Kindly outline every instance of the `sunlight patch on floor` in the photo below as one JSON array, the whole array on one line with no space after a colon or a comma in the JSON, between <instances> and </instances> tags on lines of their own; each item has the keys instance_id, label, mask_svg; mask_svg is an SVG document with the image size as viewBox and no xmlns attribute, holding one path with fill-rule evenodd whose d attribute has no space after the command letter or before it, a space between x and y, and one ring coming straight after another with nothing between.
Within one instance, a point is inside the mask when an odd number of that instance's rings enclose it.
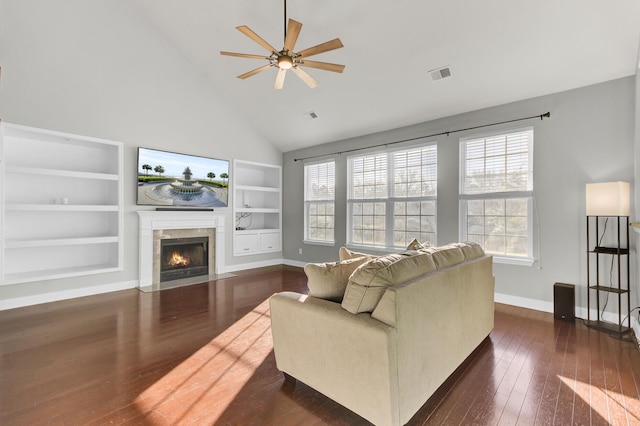
<instances>
[{"instance_id":1,"label":"sunlight patch on floor","mask_svg":"<svg viewBox=\"0 0 640 426\"><path fill-rule=\"evenodd\" d=\"M574 391L576 396L582 399L591 409L595 413L610 424L618 424L615 418L626 417L626 424L640 424L640 400L611 390L603 389L597 386L570 378L558 376L561 382Z\"/></svg>"},{"instance_id":2,"label":"sunlight patch on floor","mask_svg":"<svg viewBox=\"0 0 640 426\"><path fill-rule=\"evenodd\" d=\"M210 424L220 417L271 351L272 345L268 304L267 300L261 304L183 362L137 397L134 402L138 410L145 414L145 421L150 425L171 424L193 424L206 416L206 422Z\"/></svg>"}]
</instances>

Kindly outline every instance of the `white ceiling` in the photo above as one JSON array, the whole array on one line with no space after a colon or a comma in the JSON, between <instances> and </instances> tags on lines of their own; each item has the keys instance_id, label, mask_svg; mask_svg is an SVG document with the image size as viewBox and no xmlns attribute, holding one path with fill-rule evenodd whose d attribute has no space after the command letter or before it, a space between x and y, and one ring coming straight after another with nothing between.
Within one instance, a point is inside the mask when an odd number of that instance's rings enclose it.
<instances>
[{"instance_id":1,"label":"white ceiling","mask_svg":"<svg viewBox=\"0 0 640 426\"><path fill-rule=\"evenodd\" d=\"M321 84L312 90L292 73L288 72L283 91L274 91L275 68L242 81L235 77L262 65L261 60L220 56L219 50L265 55L261 47L234 28L245 24L278 49L282 47L284 34L284 5L282 0L131 0L149 20L211 83L220 96L236 107L266 138L285 151L403 126L474 110L602 82L634 74L637 67L640 36L640 0L546 0L530 1L498 0L437 1L429 0L321 0L288 0L287 16L304 24L296 45L296 51L339 37L345 48L312 57L313 60L346 64L344 74L305 68ZM434 82L430 80L428 70L450 65L454 77ZM305 113L314 111L319 117L312 121Z\"/></svg>"}]
</instances>

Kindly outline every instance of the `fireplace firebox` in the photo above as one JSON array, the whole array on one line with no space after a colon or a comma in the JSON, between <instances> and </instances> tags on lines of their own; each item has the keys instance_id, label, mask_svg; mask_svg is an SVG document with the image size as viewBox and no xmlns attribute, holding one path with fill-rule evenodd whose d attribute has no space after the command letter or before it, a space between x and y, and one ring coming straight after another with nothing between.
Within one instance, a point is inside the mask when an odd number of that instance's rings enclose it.
<instances>
[{"instance_id":1,"label":"fireplace firebox","mask_svg":"<svg viewBox=\"0 0 640 426\"><path fill-rule=\"evenodd\" d=\"M168 281L204 275L208 275L209 271L208 258L208 251L209 237L193 237L191 238L172 238L160 240L160 282Z\"/></svg>"}]
</instances>

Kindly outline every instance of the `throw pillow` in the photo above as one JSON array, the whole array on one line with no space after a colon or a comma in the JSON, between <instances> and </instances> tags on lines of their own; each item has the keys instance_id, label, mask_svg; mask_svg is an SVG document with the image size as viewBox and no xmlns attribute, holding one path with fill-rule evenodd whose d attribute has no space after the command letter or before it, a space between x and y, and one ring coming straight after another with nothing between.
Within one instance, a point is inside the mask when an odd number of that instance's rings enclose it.
<instances>
[{"instance_id":1,"label":"throw pillow","mask_svg":"<svg viewBox=\"0 0 640 426\"><path fill-rule=\"evenodd\" d=\"M407 247L407 250L411 250L416 251L420 249L424 248L422 244L416 239L413 239L409 244Z\"/></svg>"},{"instance_id":2,"label":"throw pillow","mask_svg":"<svg viewBox=\"0 0 640 426\"><path fill-rule=\"evenodd\" d=\"M409 244L407 247L407 250L411 250L415 251L426 248L431 247L431 243L427 241L423 242L419 242L417 239L413 239Z\"/></svg>"},{"instance_id":3,"label":"throw pillow","mask_svg":"<svg viewBox=\"0 0 640 426\"><path fill-rule=\"evenodd\" d=\"M311 263L305 265L304 270L307 276L308 280L309 295L314 297L337 302L342 302L345 291L350 275L361 265L369 261L369 257L364 256L337 262L317 264Z\"/></svg>"},{"instance_id":4,"label":"throw pillow","mask_svg":"<svg viewBox=\"0 0 640 426\"><path fill-rule=\"evenodd\" d=\"M377 257L369 254L351 251L345 247L340 247L339 252L339 258L341 261L344 260L362 257L364 256L369 258L370 259Z\"/></svg>"}]
</instances>

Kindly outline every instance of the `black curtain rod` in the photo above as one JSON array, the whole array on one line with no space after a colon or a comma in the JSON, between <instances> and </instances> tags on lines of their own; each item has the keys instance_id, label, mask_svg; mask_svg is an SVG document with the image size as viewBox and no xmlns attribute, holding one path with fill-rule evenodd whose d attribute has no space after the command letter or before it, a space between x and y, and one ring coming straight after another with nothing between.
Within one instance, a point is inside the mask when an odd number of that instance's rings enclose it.
<instances>
[{"instance_id":1,"label":"black curtain rod","mask_svg":"<svg viewBox=\"0 0 640 426\"><path fill-rule=\"evenodd\" d=\"M444 135L448 136L452 133L460 132L509 123L538 118L542 120L550 117L550 112L546 112L546 113L538 115L515 119L488 124L459 129L427 135L391 142L383 143L366 147L347 150L325 154L318 155L294 159L295 162L300 161L333 155L340 155L347 153L373 148L407 142L427 138Z\"/></svg>"}]
</instances>

